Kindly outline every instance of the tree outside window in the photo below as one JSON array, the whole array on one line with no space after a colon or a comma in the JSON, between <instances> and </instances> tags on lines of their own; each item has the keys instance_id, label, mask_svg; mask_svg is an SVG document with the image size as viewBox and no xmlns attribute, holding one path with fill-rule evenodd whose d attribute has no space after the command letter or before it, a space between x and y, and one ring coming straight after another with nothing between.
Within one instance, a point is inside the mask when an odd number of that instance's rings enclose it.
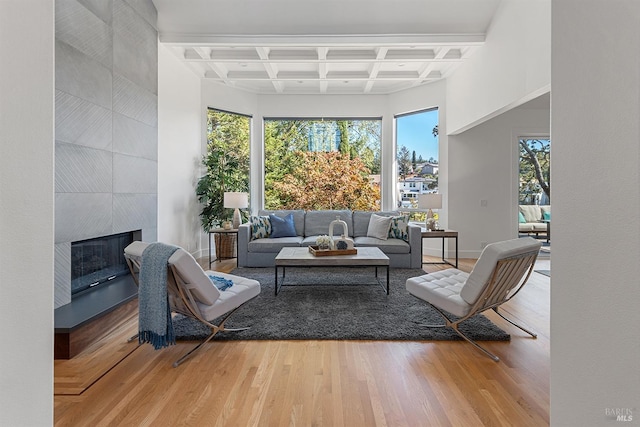
<instances>
[{"instance_id":1,"label":"tree outside window","mask_svg":"<svg viewBox=\"0 0 640 427\"><path fill-rule=\"evenodd\" d=\"M550 204L550 139L534 139L520 138L519 143L520 152L519 169L519 204L537 204L546 205Z\"/></svg>"},{"instance_id":2,"label":"tree outside window","mask_svg":"<svg viewBox=\"0 0 640 427\"><path fill-rule=\"evenodd\" d=\"M380 168L381 120L325 119L314 120L302 119L266 119L264 124L265 144L265 209L331 209L380 210Z\"/></svg>"}]
</instances>

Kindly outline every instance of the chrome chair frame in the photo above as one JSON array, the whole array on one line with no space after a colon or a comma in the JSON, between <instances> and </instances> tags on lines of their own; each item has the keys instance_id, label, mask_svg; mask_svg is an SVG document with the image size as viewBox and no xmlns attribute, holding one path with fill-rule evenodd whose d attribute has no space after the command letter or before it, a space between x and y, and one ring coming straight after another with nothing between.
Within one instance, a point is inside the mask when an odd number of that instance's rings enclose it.
<instances>
[{"instance_id":1,"label":"chrome chair frame","mask_svg":"<svg viewBox=\"0 0 640 427\"><path fill-rule=\"evenodd\" d=\"M538 338L536 334L511 320L498 311L499 306L511 300L525 285L533 271L538 254L538 250L498 260L487 285L471 308L468 314L458 319L454 319L441 309L427 301L417 297L422 301L426 302L438 312L445 319L445 325L439 325L423 324L419 326L434 328L443 327L450 327L461 337L495 361L499 362L499 357L492 353L459 330L459 324L476 315L491 309L503 319L527 333L533 338Z\"/></svg>"},{"instance_id":2,"label":"chrome chair frame","mask_svg":"<svg viewBox=\"0 0 640 427\"><path fill-rule=\"evenodd\" d=\"M174 362L172 366L176 368L194 353L211 340L217 333L227 331L231 332L249 329L248 327L242 328L226 328L225 323L229 317L245 304L253 299L252 298L225 314L218 325L213 324L203 316L191 291L192 287L182 279L175 266L168 264L167 285L167 291L169 299L169 305L172 312L178 313L195 319L207 326L211 330L211 334L207 337L195 347ZM141 260L124 255L136 285L139 285L140 261ZM134 341L138 336L137 334L127 340L129 342Z\"/></svg>"}]
</instances>

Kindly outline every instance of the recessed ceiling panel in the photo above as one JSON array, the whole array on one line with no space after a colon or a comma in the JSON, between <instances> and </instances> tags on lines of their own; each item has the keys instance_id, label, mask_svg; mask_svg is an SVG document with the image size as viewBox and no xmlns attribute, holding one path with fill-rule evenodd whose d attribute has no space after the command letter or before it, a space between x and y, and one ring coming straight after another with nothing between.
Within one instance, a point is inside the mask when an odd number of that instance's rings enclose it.
<instances>
[{"instance_id":1,"label":"recessed ceiling panel","mask_svg":"<svg viewBox=\"0 0 640 427\"><path fill-rule=\"evenodd\" d=\"M356 49L338 48L334 48L327 51L326 59L332 61L360 61L375 60L377 56L375 49Z\"/></svg>"},{"instance_id":2,"label":"recessed ceiling panel","mask_svg":"<svg viewBox=\"0 0 640 427\"><path fill-rule=\"evenodd\" d=\"M325 2L306 0L274 0L276 4L262 0L246 0L228 3L222 9L216 0L153 0L158 12L159 40L181 61L199 77L213 80L254 93L315 93L320 94L343 93L390 93L448 78L474 51L482 48L486 30L500 1L496 0L353 0L339 0L339 12ZM276 6L283 1L287 8Z\"/></svg>"},{"instance_id":3,"label":"recessed ceiling panel","mask_svg":"<svg viewBox=\"0 0 640 427\"><path fill-rule=\"evenodd\" d=\"M272 48L269 53L269 60L274 61L312 61L318 59L317 50L314 48L308 48L304 49L298 48L291 48L287 49L283 48Z\"/></svg>"}]
</instances>

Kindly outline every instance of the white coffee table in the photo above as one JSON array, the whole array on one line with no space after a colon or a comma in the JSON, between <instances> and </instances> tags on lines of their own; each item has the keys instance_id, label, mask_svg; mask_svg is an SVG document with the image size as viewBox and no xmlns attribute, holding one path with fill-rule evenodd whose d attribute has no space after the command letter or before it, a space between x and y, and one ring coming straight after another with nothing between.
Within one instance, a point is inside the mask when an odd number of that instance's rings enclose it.
<instances>
[{"instance_id":1,"label":"white coffee table","mask_svg":"<svg viewBox=\"0 0 640 427\"><path fill-rule=\"evenodd\" d=\"M386 268L386 294L389 295L389 259L378 247L357 247L357 254L351 255L323 256L315 256L309 252L308 247L286 247L281 249L275 260L275 294L277 295L284 282L286 273L286 267L303 267L307 268L316 267L375 267L375 277L379 284L385 289L385 285L381 283L378 277L378 268L382 267ZM282 270L282 281L279 282L279 278L278 274L280 267Z\"/></svg>"}]
</instances>

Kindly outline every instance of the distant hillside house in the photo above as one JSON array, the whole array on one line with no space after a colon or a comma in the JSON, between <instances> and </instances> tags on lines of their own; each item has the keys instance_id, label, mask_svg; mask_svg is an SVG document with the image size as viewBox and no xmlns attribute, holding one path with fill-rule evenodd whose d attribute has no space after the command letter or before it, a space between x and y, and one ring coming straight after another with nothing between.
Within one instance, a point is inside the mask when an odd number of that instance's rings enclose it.
<instances>
[{"instance_id":1,"label":"distant hillside house","mask_svg":"<svg viewBox=\"0 0 640 427\"><path fill-rule=\"evenodd\" d=\"M437 175L439 166L437 163L432 163L428 162L423 164L422 164L417 167L420 172L420 174L424 175L426 174Z\"/></svg>"},{"instance_id":2,"label":"distant hillside house","mask_svg":"<svg viewBox=\"0 0 640 427\"><path fill-rule=\"evenodd\" d=\"M429 189L429 186L435 183L436 179L412 176L398 182L398 189L399 199L401 202L401 206L406 207L410 207L412 203L417 204L417 198L419 194L429 193L434 191L433 189Z\"/></svg>"}]
</instances>

